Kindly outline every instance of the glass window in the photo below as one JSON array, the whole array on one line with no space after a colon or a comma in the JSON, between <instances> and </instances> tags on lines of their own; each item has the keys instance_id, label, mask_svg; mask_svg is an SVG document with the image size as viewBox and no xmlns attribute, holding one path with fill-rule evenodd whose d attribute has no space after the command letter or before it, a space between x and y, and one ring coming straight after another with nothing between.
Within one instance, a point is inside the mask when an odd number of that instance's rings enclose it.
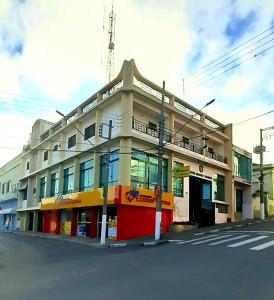
<instances>
[{"instance_id":1,"label":"glass window","mask_svg":"<svg viewBox=\"0 0 274 300\"><path fill-rule=\"evenodd\" d=\"M48 159L48 151L45 151L44 154L44 161L47 161Z\"/></svg>"},{"instance_id":2,"label":"glass window","mask_svg":"<svg viewBox=\"0 0 274 300\"><path fill-rule=\"evenodd\" d=\"M138 151L134 151L132 155L131 164L131 185L134 187L138 187L153 190L157 182L158 166L158 158L153 155ZM163 158L163 162L162 183L163 191L167 191L167 160Z\"/></svg>"},{"instance_id":3,"label":"glass window","mask_svg":"<svg viewBox=\"0 0 274 300\"><path fill-rule=\"evenodd\" d=\"M74 146L75 146L76 142L76 136L74 133L74 135L68 138L68 149Z\"/></svg>"},{"instance_id":4,"label":"glass window","mask_svg":"<svg viewBox=\"0 0 274 300\"><path fill-rule=\"evenodd\" d=\"M70 167L66 169L64 169L64 186L63 193L65 194L72 193L74 190L74 167Z\"/></svg>"},{"instance_id":5,"label":"glass window","mask_svg":"<svg viewBox=\"0 0 274 300\"><path fill-rule=\"evenodd\" d=\"M251 177L252 161L251 159L245 156L234 151L234 155L233 160L234 164L233 173L234 176L238 176L249 181L251 181Z\"/></svg>"},{"instance_id":6,"label":"glass window","mask_svg":"<svg viewBox=\"0 0 274 300\"><path fill-rule=\"evenodd\" d=\"M221 175L217 174L214 174L213 177L212 189L213 193L213 200L225 201L225 177Z\"/></svg>"},{"instance_id":7,"label":"glass window","mask_svg":"<svg viewBox=\"0 0 274 300\"><path fill-rule=\"evenodd\" d=\"M30 164L31 163L27 162L26 167L27 170L29 170Z\"/></svg>"},{"instance_id":8,"label":"glass window","mask_svg":"<svg viewBox=\"0 0 274 300\"><path fill-rule=\"evenodd\" d=\"M53 196L58 194L59 177L59 173L58 172L56 173L51 174L51 185L50 196Z\"/></svg>"},{"instance_id":9,"label":"glass window","mask_svg":"<svg viewBox=\"0 0 274 300\"><path fill-rule=\"evenodd\" d=\"M113 151L115 152L110 153L109 167L108 182L109 185L114 185L118 184L119 176L119 155L118 151ZM106 155L102 155L100 158L100 187L102 187L104 183L104 179L106 176L106 171L107 173L106 166Z\"/></svg>"},{"instance_id":10,"label":"glass window","mask_svg":"<svg viewBox=\"0 0 274 300\"><path fill-rule=\"evenodd\" d=\"M173 192L174 196L181 197L183 197L183 187L184 179L182 178L175 178L174 176L173 187ZM178 162L174 161L174 169L179 168L183 166L183 164Z\"/></svg>"},{"instance_id":11,"label":"glass window","mask_svg":"<svg viewBox=\"0 0 274 300\"><path fill-rule=\"evenodd\" d=\"M40 199L45 198L46 196L46 177L41 177L40 180Z\"/></svg>"},{"instance_id":12,"label":"glass window","mask_svg":"<svg viewBox=\"0 0 274 300\"><path fill-rule=\"evenodd\" d=\"M92 159L87 161L80 164L80 183L79 190L81 191L90 190L93 186L93 163Z\"/></svg>"},{"instance_id":13,"label":"glass window","mask_svg":"<svg viewBox=\"0 0 274 300\"><path fill-rule=\"evenodd\" d=\"M236 189L236 211L238 212L242 212L243 196L243 191L240 189Z\"/></svg>"},{"instance_id":14,"label":"glass window","mask_svg":"<svg viewBox=\"0 0 274 300\"><path fill-rule=\"evenodd\" d=\"M8 181L7 184L7 193L11 192L11 181Z\"/></svg>"},{"instance_id":15,"label":"glass window","mask_svg":"<svg viewBox=\"0 0 274 300\"><path fill-rule=\"evenodd\" d=\"M85 128L84 136L84 140L86 140L94 136L95 134L95 123Z\"/></svg>"}]
</instances>

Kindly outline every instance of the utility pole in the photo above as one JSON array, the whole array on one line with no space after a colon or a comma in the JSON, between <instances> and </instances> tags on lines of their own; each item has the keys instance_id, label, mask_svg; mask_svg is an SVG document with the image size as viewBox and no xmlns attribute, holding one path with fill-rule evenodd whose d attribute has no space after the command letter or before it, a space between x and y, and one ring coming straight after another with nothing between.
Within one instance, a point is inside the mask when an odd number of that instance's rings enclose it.
<instances>
[{"instance_id":1,"label":"utility pole","mask_svg":"<svg viewBox=\"0 0 274 300\"><path fill-rule=\"evenodd\" d=\"M165 81L163 81L162 96L160 115L159 128L159 142L158 161L158 165L157 184L155 194L157 199L156 200L156 209L155 230L155 239L156 241L160 240L161 226L161 217L162 195L162 173L163 157L164 135L164 127L165 123L164 110L165 86Z\"/></svg>"},{"instance_id":2,"label":"utility pole","mask_svg":"<svg viewBox=\"0 0 274 300\"><path fill-rule=\"evenodd\" d=\"M264 153L262 142L263 144L263 139L262 132L263 134L263 129L260 129L260 150L261 148L260 155L260 178L259 176L260 184L260 219L264 220L265 218L265 212L264 195L264 182L263 165L263 151Z\"/></svg>"},{"instance_id":3,"label":"utility pole","mask_svg":"<svg viewBox=\"0 0 274 300\"><path fill-rule=\"evenodd\" d=\"M107 147L106 160L106 170L104 176L104 181L103 192L104 196L103 203L102 217L101 234L101 245L105 245L106 239L106 234L107 214L107 209L108 189L108 183L109 171L110 151L110 146L112 134L112 120L109 120L109 124L101 124L103 125L107 125L108 127Z\"/></svg>"}]
</instances>

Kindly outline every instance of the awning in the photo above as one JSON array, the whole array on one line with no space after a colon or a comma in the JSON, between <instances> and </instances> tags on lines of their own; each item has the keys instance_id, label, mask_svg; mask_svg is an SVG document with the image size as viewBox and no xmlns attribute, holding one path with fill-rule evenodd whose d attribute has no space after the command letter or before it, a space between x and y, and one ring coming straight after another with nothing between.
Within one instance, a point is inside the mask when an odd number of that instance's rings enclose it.
<instances>
[{"instance_id":1,"label":"awning","mask_svg":"<svg viewBox=\"0 0 274 300\"><path fill-rule=\"evenodd\" d=\"M23 183L18 187L18 191L21 191L27 189L28 183L26 182L24 183Z\"/></svg>"},{"instance_id":2,"label":"awning","mask_svg":"<svg viewBox=\"0 0 274 300\"><path fill-rule=\"evenodd\" d=\"M16 213L15 209L11 208L6 208L8 209L4 209L0 210L0 215L3 214L1 215L6 214L16 214Z\"/></svg>"}]
</instances>

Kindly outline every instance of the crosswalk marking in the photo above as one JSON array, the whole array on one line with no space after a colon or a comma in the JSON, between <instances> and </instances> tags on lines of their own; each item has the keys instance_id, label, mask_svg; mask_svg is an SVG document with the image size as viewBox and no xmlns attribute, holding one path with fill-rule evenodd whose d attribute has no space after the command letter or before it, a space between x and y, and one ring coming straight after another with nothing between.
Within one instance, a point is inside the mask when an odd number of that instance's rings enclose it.
<instances>
[{"instance_id":1,"label":"crosswalk marking","mask_svg":"<svg viewBox=\"0 0 274 300\"><path fill-rule=\"evenodd\" d=\"M248 235L242 235L238 236L226 239L212 243L208 244L211 245L217 245L231 241L240 239L246 237L250 236Z\"/></svg>"},{"instance_id":2,"label":"crosswalk marking","mask_svg":"<svg viewBox=\"0 0 274 300\"><path fill-rule=\"evenodd\" d=\"M232 235L224 235L226 236L222 236L211 238L204 240L192 243L190 244L196 245L209 242L214 240L221 239L226 237L230 237Z\"/></svg>"},{"instance_id":3,"label":"crosswalk marking","mask_svg":"<svg viewBox=\"0 0 274 300\"><path fill-rule=\"evenodd\" d=\"M268 236L260 236L258 237L257 237L250 239L244 241L229 245L226 247L237 247L250 243L263 239L270 237Z\"/></svg>"},{"instance_id":4,"label":"crosswalk marking","mask_svg":"<svg viewBox=\"0 0 274 300\"><path fill-rule=\"evenodd\" d=\"M209 236L194 239L180 242L179 241L178 245L182 244L189 243L196 241L207 239L211 237L216 237L220 235L214 234L210 235L207 235Z\"/></svg>"},{"instance_id":5,"label":"crosswalk marking","mask_svg":"<svg viewBox=\"0 0 274 300\"><path fill-rule=\"evenodd\" d=\"M274 246L274 242L273 240L269 242L268 242L252 248L249 249L254 250L258 250L256 251L261 250L267 248L271 246Z\"/></svg>"}]
</instances>

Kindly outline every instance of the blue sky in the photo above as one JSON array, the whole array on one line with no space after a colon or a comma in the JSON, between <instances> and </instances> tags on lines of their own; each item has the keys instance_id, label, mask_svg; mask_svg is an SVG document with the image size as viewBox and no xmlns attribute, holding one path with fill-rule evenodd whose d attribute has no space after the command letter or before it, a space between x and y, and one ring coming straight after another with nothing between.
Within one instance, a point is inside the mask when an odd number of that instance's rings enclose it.
<instances>
[{"instance_id":1,"label":"blue sky","mask_svg":"<svg viewBox=\"0 0 274 300\"><path fill-rule=\"evenodd\" d=\"M226 0L193 1L189 0L161 1L145 1L121 0L115 2L116 15L115 58L115 74L119 72L124 59L134 58L138 68L144 76L159 84L165 80L170 91L175 93L198 108L202 107L209 99L216 98L216 102L205 111L225 123L237 122L274 109L273 93L274 93L273 49L261 56L242 64L238 67L200 86L202 81L206 81L216 73L206 77L207 72L189 81L188 76L210 62L274 24L274 10L273 1L247 0L238 1ZM0 8L0 136L6 138L2 145L8 149L0 148L0 165L18 153L22 144L26 143L32 124L36 118L44 118L54 122L60 118L55 112L55 108L68 112L104 85L107 48L107 36L103 29L103 15L107 16L112 1L68 0L1 0ZM273 114L235 127L234 134L234 143L251 151L258 142L259 128L274 125ZM267 146L270 150L265 159L274 162L274 143L269 140ZM185 78L185 95L182 89L182 78ZM244 58L237 56L237 62L242 63ZM267 46L272 46L274 42L270 41ZM247 139L247 132L253 132Z\"/></svg>"}]
</instances>

